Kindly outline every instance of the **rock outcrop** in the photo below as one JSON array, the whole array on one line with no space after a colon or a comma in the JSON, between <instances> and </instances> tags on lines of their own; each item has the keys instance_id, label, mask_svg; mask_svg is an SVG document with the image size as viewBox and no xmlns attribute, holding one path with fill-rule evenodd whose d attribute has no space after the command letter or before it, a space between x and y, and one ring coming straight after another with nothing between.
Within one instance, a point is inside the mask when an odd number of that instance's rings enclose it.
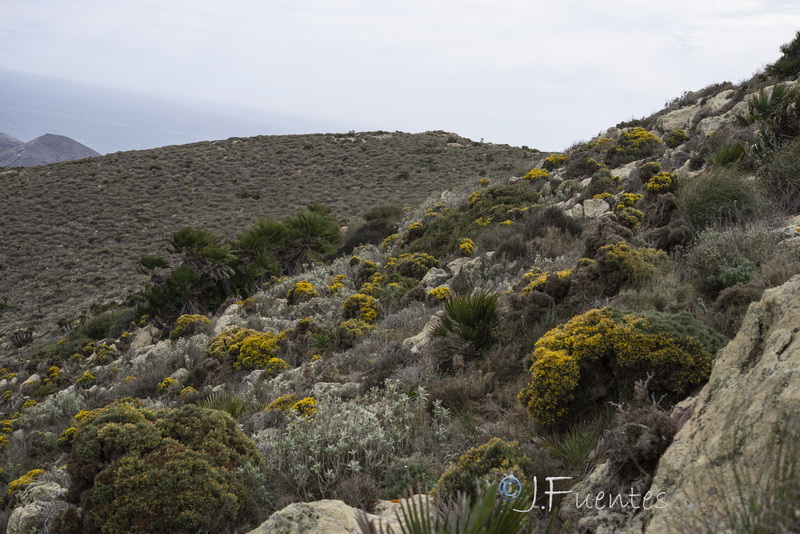
<instances>
[{"instance_id":1,"label":"rock outcrop","mask_svg":"<svg viewBox=\"0 0 800 534\"><path fill-rule=\"evenodd\" d=\"M294 503L275 513L264 523L247 534L361 534L357 518L363 515L378 528L390 527L396 532L401 532L400 527L396 514L402 504L392 501L380 501L373 514L368 514L356 508L351 507L339 500L320 500L322 501ZM425 497L415 495L412 499L420 499Z\"/></svg>"},{"instance_id":2,"label":"rock outcrop","mask_svg":"<svg viewBox=\"0 0 800 534\"><path fill-rule=\"evenodd\" d=\"M736 502L737 475L759 483L773 479L776 456L774 448L781 429L797 430L800 419L800 288L800 276L796 276L783 285L765 292L760 302L751 304L738 335L717 356L710 380L698 395L685 400L674 409L673 416L686 421L661 459L651 488L652 492L664 492L669 505L667 509L653 511L645 531L649 534L674 533L677 525L689 528L710 526L712 531L721 532L727 530L725 505L742 506ZM795 442L787 439L786 447Z\"/></svg>"}]
</instances>

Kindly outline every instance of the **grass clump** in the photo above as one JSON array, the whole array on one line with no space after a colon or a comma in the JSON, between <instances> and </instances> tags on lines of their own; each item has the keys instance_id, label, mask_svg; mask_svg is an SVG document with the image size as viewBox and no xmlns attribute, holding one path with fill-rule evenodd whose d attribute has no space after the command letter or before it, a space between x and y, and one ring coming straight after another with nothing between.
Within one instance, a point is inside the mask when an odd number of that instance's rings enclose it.
<instances>
[{"instance_id":1,"label":"grass clump","mask_svg":"<svg viewBox=\"0 0 800 534\"><path fill-rule=\"evenodd\" d=\"M756 182L741 171L731 167L722 167L685 181L679 185L678 202L682 211L697 230L713 225L738 224L753 220L763 213L765 205Z\"/></svg>"}]
</instances>

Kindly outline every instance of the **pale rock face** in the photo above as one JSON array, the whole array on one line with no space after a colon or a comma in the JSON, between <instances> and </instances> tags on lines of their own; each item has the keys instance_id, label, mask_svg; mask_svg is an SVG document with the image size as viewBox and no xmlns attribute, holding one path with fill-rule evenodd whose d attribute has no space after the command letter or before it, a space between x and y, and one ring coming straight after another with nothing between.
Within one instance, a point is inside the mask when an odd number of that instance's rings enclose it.
<instances>
[{"instance_id":1,"label":"pale rock face","mask_svg":"<svg viewBox=\"0 0 800 534\"><path fill-rule=\"evenodd\" d=\"M450 274L444 269L434 267L430 269L422 279L421 283L428 291L445 283L450 278Z\"/></svg>"},{"instance_id":2,"label":"pale rock face","mask_svg":"<svg viewBox=\"0 0 800 534\"><path fill-rule=\"evenodd\" d=\"M413 352L417 352L430 343L434 336L433 333L441 324L441 320L440 318L444 316L444 311L439 311L436 315L432 316L420 332L416 335L406 339L403 341L403 345L410 348Z\"/></svg>"},{"instance_id":3,"label":"pale rock face","mask_svg":"<svg viewBox=\"0 0 800 534\"><path fill-rule=\"evenodd\" d=\"M400 526L395 513L400 507L399 503L388 501L381 501L377 506L374 514L367 514L359 509L353 508L338 500L323 500L314 502L300 503L294 503L275 513L263 524L247 534L362 534L356 518L363 515L372 522L378 532L382 528L391 527L394 532L401 532ZM411 498L418 501L427 497L415 496Z\"/></svg>"},{"instance_id":4,"label":"pale rock face","mask_svg":"<svg viewBox=\"0 0 800 534\"><path fill-rule=\"evenodd\" d=\"M237 304L232 304L227 307L216 323L213 330L213 335L217 335L235 325L235 316L239 307Z\"/></svg>"},{"instance_id":5,"label":"pale rock face","mask_svg":"<svg viewBox=\"0 0 800 534\"><path fill-rule=\"evenodd\" d=\"M584 217L589 218L594 218L599 217L609 211L610 207L606 201L602 199L588 199L583 202Z\"/></svg>"},{"instance_id":6,"label":"pale rock face","mask_svg":"<svg viewBox=\"0 0 800 534\"><path fill-rule=\"evenodd\" d=\"M717 356L709 382L699 393L677 405L672 415L686 421L661 459L651 487L652 492L665 492L669 508L651 511L645 532L655 534L675 532L676 525L695 532L710 522L712 531L726 531L723 495L732 498L736 491L735 472L748 474L755 482L775 479L773 471L775 456L770 447L774 440L776 423L792 425L796 431L800 418L800 274L779 287L766 291L760 302L751 304L739 333Z\"/></svg>"}]
</instances>

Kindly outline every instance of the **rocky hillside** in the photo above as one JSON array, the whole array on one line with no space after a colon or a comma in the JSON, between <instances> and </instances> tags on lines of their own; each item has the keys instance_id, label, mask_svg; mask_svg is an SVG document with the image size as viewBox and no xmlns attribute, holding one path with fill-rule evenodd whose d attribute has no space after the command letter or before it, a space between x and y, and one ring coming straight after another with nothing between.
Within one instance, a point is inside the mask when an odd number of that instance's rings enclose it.
<instances>
[{"instance_id":1,"label":"rocky hillside","mask_svg":"<svg viewBox=\"0 0 800 534\"><path fill-rule=\"evenodd\" d=\"M0 219L0 301L7 305L0 317L0 336L8 336L18 330L35 328L35 337L55 335L58 321L70 322L93 308L141 289L141 275L136 271L139 258L145 254L162 252L168 236L186 226L198 226L230 239L263 217L284 218L306 204L316 202L332 207L344 225L380 203L402 207L418 205L430 195L485 177L502 180L529 168L538 151L476 142L440 131L418 134L377 132L361 134L270 136L200 143L141 151L124 152L73 162L0 172L0 196L15 208Z\"/></svg>"},{"instance_id":2,"label":"rocky hillside","mask_svg":"<svg viewBox=\"0 0 800 534\"><path fill-rule=\"evenodd\" d=\"M8 532L376 532L404 521L411 532L465 532L465 522L482 532L798 532L798 354L796 338L800 292L800 58L800 33L778 62L742 85L722 84L685 94L651 117L623 123L557 154L531 154L524 169L460 175L457 186L422 200L370 209L342 235L339 224L345 209L310 204L235 229L198 224L168 233L166 252L152 245L137 266L143 289L121 306L100 309L64 327L52 344L26 330L15 331L0 345L0 390L3 503ZM375 144L385 134L361 134L319 142ZM441 139L438 151L464 150L463 141ZM149 170L188 178L202 175L172 167ZM259 139L226 143L221 155ZM39 175L14 174L15 185ZM397 180L403 166L385 163Z\"/></svg>"},{"instance_id":3,"label":"rocky hillside","mask_svg":"<svg viewBox=\"0 0 800 534\"><path fill-rule=\"evenodd\" d=\"M28 167L100 156L98 152L72 139L65 136L50 134L42 135L27 143L19 142L15 139L2 133L7 148L0 151L0 167ZM4 146L0 143L0 149Z\"/></svg>"}]
</instances>

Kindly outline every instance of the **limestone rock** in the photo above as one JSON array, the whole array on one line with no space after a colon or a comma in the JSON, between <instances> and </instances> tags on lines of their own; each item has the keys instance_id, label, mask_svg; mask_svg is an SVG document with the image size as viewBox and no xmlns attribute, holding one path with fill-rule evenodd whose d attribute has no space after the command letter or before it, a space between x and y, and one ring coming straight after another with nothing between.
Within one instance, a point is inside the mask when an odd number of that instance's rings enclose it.
<instances>
[{"instance_id":1,"label":"limestone rock","mask_svg":"<svg viewBox=\"0 0 800 534\"><path fill-rule=\"evenodd\" d=\"M421 284L428 290L442 285L452 276L444 269L434 267L430 269L422 279Z\"/></svg>"},{"instance_id":2,"label":"limestone rock","mask_svg":"<svg viewBox=\"0 0 800 534\"><path fill-rule=\"evenodd\" d=\"M408 502L407 498L400 501L380 501L371 514L349 506L340 500L326 500L303 503L294 503L275 513L263 524L247 534L361 534L361 530L358 524L358 517L362 516L373 524L378 532L390 528L395 532L401 532L401 528L396 516L400 510L401 502ZM411 498L419 504L429 497L425 495L415 495Z\"/></svg>"},{"instance_id":3,"label":"limestone rock","mask_svg":"<svg viewBox=\"0 0 800 534\"><path fill-rule=\"evenodd\" d=\"M717 355L710 379L697 396L685 400L673 409L673 416L683 423L672 444L662 456L650 492L665 492L669 508L650 511L646 532L656 534L674 532L677 524L687 531L696 531L711 519L715 531L724 532L725 524L714 523L725 517L725 495L733 498L736 488L734 473L746 474L756 481L773 479L775 455L769 453L776 423L793 425L795 430L800 422L800 293L800 274L783 285L766 291L760 302L751 304L736 337Z\"/></svg>"},{"instance_id":4,"label":"limestone rock","mask_svg":"<svg viewBox=\"0 0 800 534\"><path fill-rule=\"evenodd\" d=\"M579 204L575 204L570 210L565 213L570 216L576 219L584 219L584 209L583 205Z\"/></svg>"},{"instance_id":5,"label":"limestone rock","mask_svg":"<svg viewBox=\"0 0 800 534\"><path fill-rule=\"evenodd\" d=\"M276 512L263 524L248 534L362 534L356 518L362 511L351 507L339 500L324 500L315 502L299 503L294 503L281 510ZM399 525L390 518L383 518L367 513L368 518L378 523L385 524L391 524L395 531L399 532Z\"/></svg>"},{"instance_id":6,"label":"limestone rock","mask_svg":"<svg viewBox=\"0 0 800 534\"><path fill-rule=\"evenodd\" d=\"M235 325L235 317L239 307L238 305L234 303L227 307L221 316L217 320L213 330L213 335L215 336Z\"/></svg>"},{"instance_id":7,"label":"limestone rock","mask_svg":"<svg viewBox=\"0 0 800 534\"><path fill-rule=\"evenodd\" d=\"M413 352L417 352L424 347L429 344L433 337L433 333L441 324L440 318L444 316L444 311L439 311L433 316L432 316L420 332L416 335L406 339L403 341L403 345L410 348Z\"/></svg>"},{"instance_id":8,"label":"limestone rock","mask_svg":"<svg viewBox=\"0 0 800 534\"><path fill-rule=\"evenodd\" d=\"M152 344L154 339L159 334L159 330L151 325L137 330L130 344L130 350L137 351Z\"/></svg>"},{"instance_id":9,"label":"limestone rock","mask_svg":"<svg viewBox=\"0 0 800 534\"><path fill-rule=\"evenodd\" d=\"M594 218L599 217L609 211L610 207L606 201L602 199L588 199L583 202L584 217L589 218Z\"/></svg>"}]
</instances>

